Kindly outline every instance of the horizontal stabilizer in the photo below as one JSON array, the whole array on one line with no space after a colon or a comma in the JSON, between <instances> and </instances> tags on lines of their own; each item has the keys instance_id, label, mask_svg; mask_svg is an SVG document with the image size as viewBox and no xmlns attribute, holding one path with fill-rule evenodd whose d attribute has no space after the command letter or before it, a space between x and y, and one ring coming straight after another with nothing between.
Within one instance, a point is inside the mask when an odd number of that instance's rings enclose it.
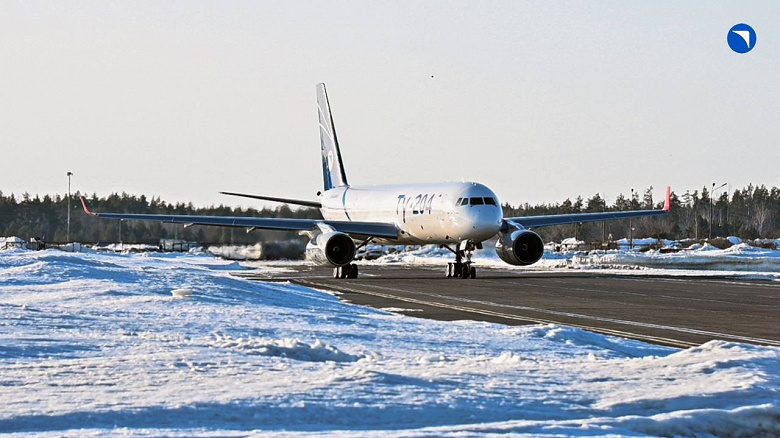
<instances>
[{"instance_id":1,"label":"horizontal stabilizer","mask_svg":"<svg viewBox=\"0 0 780 438\"><path fill-rule=\"evenodd\" d=\"M233 196L249 198L283 203L306 206L309 207L321 208L322 206L320 202L312 201L300 200L284 198L256 195L245 194L229 192L219 192L222 194Z\"/></svg>"}]
</instances>

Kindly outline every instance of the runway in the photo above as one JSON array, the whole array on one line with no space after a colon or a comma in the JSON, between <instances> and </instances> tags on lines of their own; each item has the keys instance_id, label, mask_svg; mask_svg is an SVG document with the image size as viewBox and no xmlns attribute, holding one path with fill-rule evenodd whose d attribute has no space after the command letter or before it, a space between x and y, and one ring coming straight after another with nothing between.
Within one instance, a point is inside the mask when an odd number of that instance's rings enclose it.
<instances>
[{"instance_id":1,"label":"runway","mask_svg":"<svg viewBox=\"0 0 780 438\"><path fill-rule=\"evenodd\" d=\"M380 266L361 266L360 279L332 279L330 269L310 266L296 266L294 273L271 274L261 270L241 273L241 277L269 281L291 281L304 286L338 292L341 299L352 303L380 308L391 308L396 312L412 316L442 320L472 320L496 322L510 325L548 323L572 326L596 332L678 347L692 347L714 339L780 347L780 283L768 281L752 281L737 277L711 276L663 276L602 274L587 271L538 272L480 268L478 279L445 278L442 267L384 265Z\"/></svg>"}]
</instances>

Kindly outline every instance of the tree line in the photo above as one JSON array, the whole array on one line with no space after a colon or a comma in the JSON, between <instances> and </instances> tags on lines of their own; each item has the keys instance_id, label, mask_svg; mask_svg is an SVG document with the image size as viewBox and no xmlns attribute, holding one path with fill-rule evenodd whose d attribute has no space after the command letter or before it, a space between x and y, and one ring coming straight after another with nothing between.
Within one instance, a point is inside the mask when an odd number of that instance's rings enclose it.
<instances>
[{"instance_id":1,"label":"tree line","mask_svg":"<svg viewBox=\"0 0 780 438\"><path fill-rule=\"evenodd\" d=\"M537 230L546 241L559 241L568 237L593 242L630 237L632 227L634 237L656 237L673 239L709 237L712 226L712 237L734 235L746 239L780 237L780 188L749 185L730 193L723 191L716 199L711 199L708 187L671 196L671 213L665 217L546 227ZM200 226L184 228L180 225L134 221L104 220L85 215L78 199L81 194L77 192L70 201L71 217L70 240L86 243L113 242L157 244L159 240L172 238L216 244L252 244L262 241L278 241L301 238L297 233L260 230L248 233L241 229ZM39 237L49 242L66 242L68 203L67 196L32 196L26 193L18 197L13 194L7 196L0 190L0 236ZM92 194L88 200L89 207L96 211L154 214L277 217L320 219L320 211L312 208L291 208L285 204L275 208L252 209L232 208L224 205L199 208L190 203L167 203L158 198L114 193L105 197ZM651 186L641 193L621 194L610 204L598 193L588 198L567 199L560 203L513 206L507 203L502 206L505 217L662 208L663 198L657 203Z\"/></svg>"}]
</instances>

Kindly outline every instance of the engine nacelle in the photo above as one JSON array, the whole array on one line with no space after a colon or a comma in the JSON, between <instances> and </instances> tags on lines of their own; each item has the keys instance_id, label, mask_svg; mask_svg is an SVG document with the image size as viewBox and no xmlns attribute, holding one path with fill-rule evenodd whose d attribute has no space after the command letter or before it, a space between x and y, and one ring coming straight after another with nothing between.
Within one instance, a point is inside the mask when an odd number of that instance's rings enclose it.
<instances>
[{"instance_id":1,"label":"engine nacelle","mask_svg":"<svg viewBox=\"0 0 780 438\"><path fill-rule=\"evenodd\" d=\"M506 232L499 232L499 238L496 244L496 251L499 257L505 262L512 265L527 266L535 263L543 257L544 249L544 243L539 235L529 230L513 228Z\"/></svg>"},{"instance_id":2,"label":"engine nacelle","mask_svg":"<svg viewBox=\"0 0 780 438\"><path fill-rule=\"evenodd\" d=\"M328 232L319 234L310 240L306 247L306 254L308 258L317 264L323 266L344 266L350 263L354 258L356 251L356 247L354 242L347 234L339 232Z\"/></svg>"}]
</instances>

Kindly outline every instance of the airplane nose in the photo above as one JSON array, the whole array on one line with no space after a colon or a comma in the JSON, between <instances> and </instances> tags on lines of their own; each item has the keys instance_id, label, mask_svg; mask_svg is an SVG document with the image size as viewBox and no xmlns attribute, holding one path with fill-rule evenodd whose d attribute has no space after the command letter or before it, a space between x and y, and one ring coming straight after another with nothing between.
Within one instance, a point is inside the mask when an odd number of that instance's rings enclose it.
<instances>
[{"instance_id":1,"label":"airplane nose","mask_svg":"<svg viewBox=\"0 0 780 438\"><path fill-rule=\"evenodd\" d=\"M501 223L502 216L500 208L493 206L474 206L471 211L469 223L470 227L470 234L475 235L475 240L486 240L498 233Z\"/></svg>"}]
</instances>

